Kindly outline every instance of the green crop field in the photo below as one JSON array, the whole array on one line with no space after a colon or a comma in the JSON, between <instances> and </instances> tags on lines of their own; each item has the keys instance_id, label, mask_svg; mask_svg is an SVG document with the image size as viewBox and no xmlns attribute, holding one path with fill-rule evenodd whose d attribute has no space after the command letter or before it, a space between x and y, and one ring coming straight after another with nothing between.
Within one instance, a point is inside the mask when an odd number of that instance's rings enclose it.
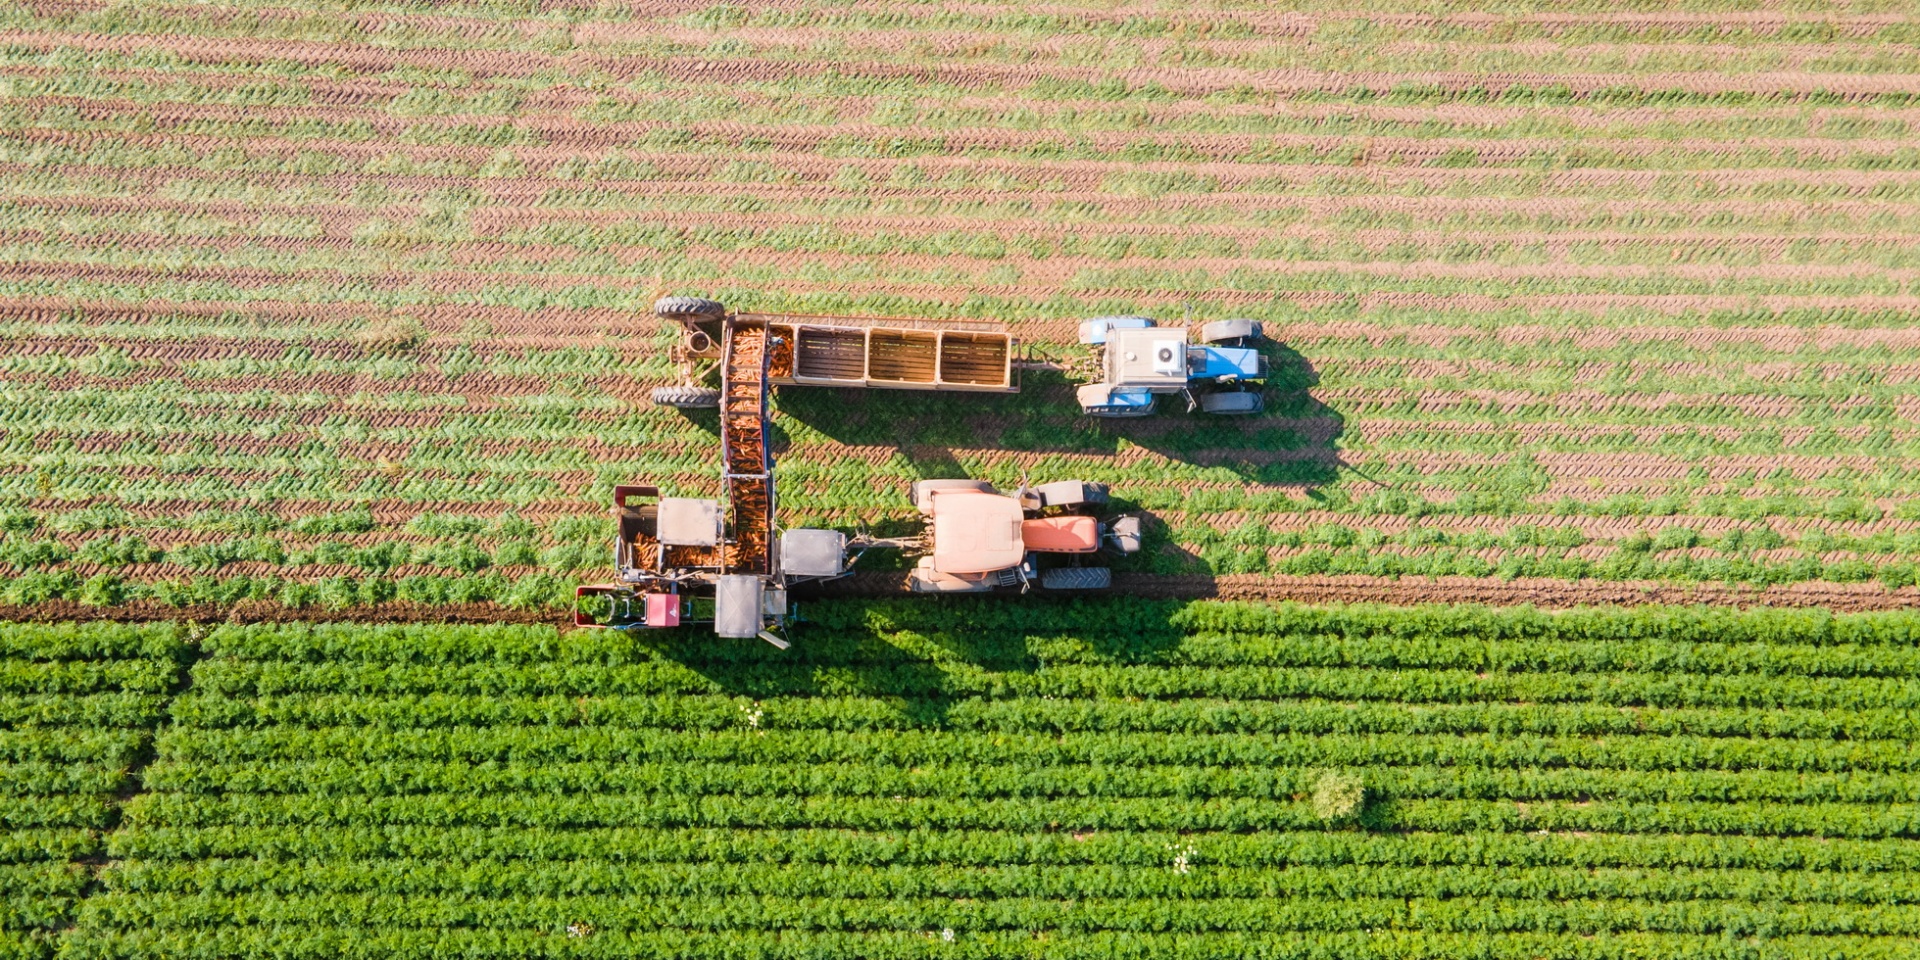
<instances>
[{"instance_id":1,"label":"green crop field","mask_svg":"<svg viewBox=\"0 0 1920 960\"><path fill-rule=\"evenodd\" d=\"M0 939L15 956L1291 957L1746 958L1914 957L1920 935L1920 799L1915 793L1920 616L1656 608L1552 614L1527 609L1343 607L1115 600L1020 606L977 600L818 603L787 654L757 643L512 626L13 626L1 629L8 882ZM151 751L134 788L105 803L131 753ZM69 861L103 854L93 873Z\"/></svg>"}]
</instances>

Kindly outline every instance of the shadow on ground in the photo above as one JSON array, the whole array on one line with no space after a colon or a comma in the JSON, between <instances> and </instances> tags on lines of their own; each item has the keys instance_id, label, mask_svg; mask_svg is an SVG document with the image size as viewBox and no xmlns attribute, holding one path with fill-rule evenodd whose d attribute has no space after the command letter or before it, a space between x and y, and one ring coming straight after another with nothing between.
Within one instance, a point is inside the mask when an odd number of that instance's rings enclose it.
<instances>
[{"instance_id":1,"label":"shadow on ground","mask_svg":"<svg viewBox=\"0 0 1920 960\"><path fill-rule=\"evenodd\" d=\"M1141 505L1203 513L1217 500L1223 509L1243 509L1249 495L1266 494L1321 500L1321 489L1352 469L1340 453L1346 418L1315 396L1321 377L1309 359L1284 343L1267 341L1261 348L1268 370L1263 413L1227 418L1188 411L1184 395L1159 396L1154 417L1105 420L1084 415L1075 397L1075 387L1096 376L1085 347L1053 347L1057 357L1023 367L1021 392L1012 394L780 387L775 400L774 441L776 458L827 439L846 446L884 450L874 482L898 485L902 505L906 486L916 479L977 478L1006 487L1018 481L1018 466L998 454L1054 454L1092 462L1072 475L1033 475L1029 480L1083 479L1111 484L1114 513L1145 512ZM1115 571L1191 575L1228 572L1179 541L1149 514L1144 549L1137 555L1114 563ZM871 534L908 537L918 531L917 519L903 515L874 518ZM1240 495L1195 494L1188 476L1217 488L1222 482L1245 485ZM861 565L866 570L899 569L898 558L875 554ZM1158 455L1143 463L1127 454L1141 449ZM987 463L1003 462L981 477L981 452ZM1199 470L1170 469L1162 460ZM956 454L968 456L972 470Z\"/></svg>"},{"instance_id":2,"label":"shadow on ground","mask_svg":"<svg viewBox=\"0 0 1920 960\"><path fill-rule=\"evenodd\" d=\"M683 666L726 694L762 702L791 697L852 697L882 701L895 716L921 726L944 726L953 702L1002 697L1015 676L1036 674L1050 660L1066 659L1115 664L1163 663L1178 649L1186 634L1175 618L1186 602L1125 596L1067 597L1012 593L966 597L918 597L889 600L802 600L787 634L793 648L783 652L762 641L719 639L704 627L635 632L637 643L653 657Z\"/></svg>"},{"instance_id":3,"label":"shadow on ground","mask_svg":"<svg viewBox=\"0 0 1920 960\"><path fill-rule=\"evenodd\" d=\"M1245 417L1217 417L1187 411L1183 396L1159 397L1156 416L1134 419L1097 419L1082 414L1073 392L1083 378L1070 377L1063 365L1026 369L1018 395L782 387L776 397L775 453L783 456L794 442L784 419L848 446L889 447L899 452L915 479L967 477L953 449L986 449L1113 458L1131 443L1179 463L1226 469L1245 482L1269 486L1314 487L1334 481L1345 466L1338 444L1346 426L1344 416L1312 395L1320 379L1310 360L1283 344L1269 343L1262 349L1270 367L1264 413ZM1085 477L1124 487L1123 476Z\"/></svg>"},{"instance_id":4,"label":"shadow on ground","mask_svg":"<svg viewBox=\"0 0 1920 960\"><path fill-rule=\"evenodd\" d=\"M1319 385L1319 374L1307 358L1282 343L1267 343L1262 350L1269 368L1263 413L1251 416L1223 417L1188 411L1184 396L1162 396L1156 404L1156 415L1150 418L1097 420L1098 428L1118 445L1120 438L1178 462L1226 469L1246 482L1261 485L1311 488L1333 482L1347 465L1340 455L1339 442L1345 428L1345 417L1315 397L1312 390Z\"/></svg>"}]
</instances>

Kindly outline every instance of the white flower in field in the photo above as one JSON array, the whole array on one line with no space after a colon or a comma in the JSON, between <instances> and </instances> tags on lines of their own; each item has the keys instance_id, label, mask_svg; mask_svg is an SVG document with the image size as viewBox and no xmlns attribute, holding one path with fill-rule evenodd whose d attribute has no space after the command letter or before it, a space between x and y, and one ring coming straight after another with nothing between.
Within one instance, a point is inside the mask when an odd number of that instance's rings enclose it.
<instances>
[{"instance_id":1,"label":"white flower in field","mask_svg":"<svg viewBox=\"0 0 1920 960\"><path fill-rule=\"evenodd\" d=\"M745 717L745 722L750 729L759 730L764 711L757 700L751 706L744 704L739 706Z\"/></svg>"},{"instance_id":2,"label":"white flower in field","mask_svg":"<svg viewBox=\"0 0 1920 960\"><path fill-rule=\"evenodd\" d=\"M1197 854L1197 849L1190 845L1180 845L1168 844L1167 849L1175 851L1173 869L1178 874L1186 874L1191 872L1192 860Z\"/></svg>"},{"instance_id":3,"label":"white flower in field","mask_svg":"<svg viewBox=\"0 0 1920 960\"><path fill-rule=\"evenodd\" d=\"M942 929L940 936L943 941L950 943L955 941L956 935L951 927Z\"/></svg>"},{"instance_id":4,"label":"white flower in field","mask_svg":"<svg viewBox=\"0 0 1920 960\"><path fill-rule=\"evenodd\" d=\"M572 938L584 938L591 935L594 929L591 925L583 922L577 922L568 925L566 929L568 936Z\"/></svg>"}]
</instances>

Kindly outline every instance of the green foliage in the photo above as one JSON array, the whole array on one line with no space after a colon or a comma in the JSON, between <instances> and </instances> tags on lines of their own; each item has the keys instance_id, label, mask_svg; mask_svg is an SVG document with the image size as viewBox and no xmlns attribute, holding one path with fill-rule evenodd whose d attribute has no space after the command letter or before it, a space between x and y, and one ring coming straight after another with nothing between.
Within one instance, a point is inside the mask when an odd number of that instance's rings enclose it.
<instances>
[{"instance_id":1,"label":"green foliage","mask_svg":"<svg viewBox=\"0 0 1920 960\"><path fill-rule=\"evenodd\" d=\"M0 849L0 946L27 946L15 955L48 956L61 931L72 930L79 903L89 891L91 873L77 861L104 854L103 832L117 820L112 798L128 785L128 772L150 740L187 653L180 631L171 625L97 624L0 624L0 758L0 790L6 801L0 820L7 827ZM77 600L97 604L118 603L116 577L103 573L80 587Z\"/></svg>"},{"instance_id":2,"label":"green foliage","mask_svg":"<svg viewBox=\"0 0 1920 960\"><path fill-rule=\"evenodd\" d=\"M367 532L375 528L371 511L363 507L329 513L304 516L295 519L287 526L291 531L298 534L310 536Z\"/></svg>"},{"instance_id":3,"label":"green foliage","mask_svg":"<svg viewBox=\"0 0 1920 960\"><path fill-rule=\"evenodd\" d=\"M1365 787L1361 778L1352 774L1336 772L1325 772L1314 781L1311 798L1314 815L1323 821L1334 822L1351 820L1358 817L1365 799Z\"/></svg>"},{"instance_id":4,"label":"green foliage","mask_svg":"<svg viewBox=\"0 0 1920 960\"><path fill-rule=\"evenodd\" d=\"M1920 864L1909 838L1920 616L1775 609L1389 607L1111 599L1013 604L991 597L812 602L792 650L664 632L559 631L547 626L226 624L195 634L109 624L0 627L0 721L23 799L10 820L101 831L115 863L91 890L31 871L4 875L53 909L27 915L66 950L254 952L263 923L280 943L367 943L432 955L459 941L536 953L534 931L629 952L709 923L690 943L867 955L894 930L905 953L984 943L988 955L1129 950L1241 957L1284 935L1380 956L1383 923L1396 950L1538 952L1574 933L1707 954L1735 929L1751 948L1792 956L1803 942L1897 956L1911 937L1904 899ZM157 725L189 656L192 683L170 698L138 794L122 811L42 800L112 790L145 734L79 724L117 718ZM65 865L74 853L48 848L0 845L0 863ZM503 603L568 586L551 578L488 585ZM343 578L307 585L311 604L366 588ZM404 578L395 589L457 593L455 579ZM1177 935L1139 929L1144 914L1178 919Z\"/></svg>"}]
</instances>

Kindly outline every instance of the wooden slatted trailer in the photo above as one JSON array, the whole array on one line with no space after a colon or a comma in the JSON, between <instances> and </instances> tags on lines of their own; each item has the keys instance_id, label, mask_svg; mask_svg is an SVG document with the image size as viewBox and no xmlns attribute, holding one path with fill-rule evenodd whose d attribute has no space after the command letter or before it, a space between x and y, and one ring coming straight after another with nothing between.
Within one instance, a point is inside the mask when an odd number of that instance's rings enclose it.
<instances>
[{"instance_id":1,"label":"wooden slatted trailer","mask_svg":"<svg viewBox=\"0 0 1920 960\"><path fill-rule=\"evenodd\" d=\"M768 376L772 384L1012 393L1018 391L1015 339L1003 328L993 323L886 318L738 314L734 322L764 323L774 344Z\"/></svg>"}]
</instances>

